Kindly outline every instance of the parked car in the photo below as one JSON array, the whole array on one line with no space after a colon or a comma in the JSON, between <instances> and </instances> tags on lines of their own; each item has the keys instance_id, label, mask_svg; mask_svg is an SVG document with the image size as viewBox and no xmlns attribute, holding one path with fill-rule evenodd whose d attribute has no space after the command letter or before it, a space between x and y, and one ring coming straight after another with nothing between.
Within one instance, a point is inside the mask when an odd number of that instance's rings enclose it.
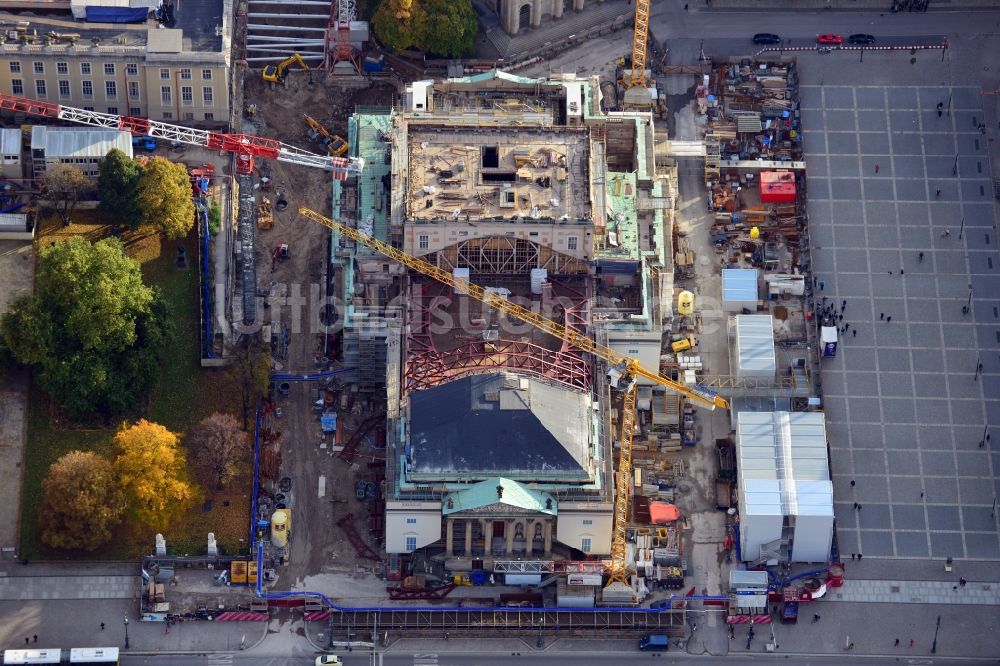
<instances>
[{"instance_id":1,"label":"parked car","mask_svg":"<svg viewBox=\"0 0 1000 666\"><path fill-rule=\"evenodd\" d=\"M860 33L858 34L853 34L849 36L848 41L851 44L864 45L871 44L875 43L876 39L873 35Z\"/></svg>"},{"instance_id":2,"label":"parked car","mask_svg":"<svg viewBox=\"0 0 1000 666\"><path fill-rule=\"evenodd\" d=\"M817 36L817 43L824 45L839 45L843 44L844 40L842 36L837 34L825 34Z\"/></svg>"},{"instance_id":3,"label":"parked car","mask_svg":"<svg viewBox=\"0 0 1000 666\"><path fill-rule=\"evenodd\" d=\"M770 33L756 33L753 38L753 43L760 45L772 45L781 43L781 39L778 35Z\"/></svg>"},{"instance_id":4,"label":"parked car","mask_svg":"<svg viewBox=\"0 0 1000 666\"><path fill-rule=\"evenodd\" d=\"M322 655L315 658L315 666L327 666L342 665L343 663L339 656L331 654L326 655Z\"/></svg>"}]
</instances>

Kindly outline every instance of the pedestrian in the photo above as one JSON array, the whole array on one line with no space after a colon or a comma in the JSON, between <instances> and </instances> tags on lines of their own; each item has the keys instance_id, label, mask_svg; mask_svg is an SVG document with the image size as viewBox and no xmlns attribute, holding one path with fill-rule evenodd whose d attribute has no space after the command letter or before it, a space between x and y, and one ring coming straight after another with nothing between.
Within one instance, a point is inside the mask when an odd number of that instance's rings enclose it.
<instances>
[{"instance_id":1,"label":"pedestrian","mask_svg":"<svg viewBox=\"0 0 1000 666\"><path fill-rule=\"evenodd\" d=\"M819 282L819 287L820 291L823 291L824 289L825 283L822 281Z\"/></svg>"},{"instance_id":2,"label":"pedestrian","mask_svg":"<svg viewBox=\"0 0 1000 666\"><path fill-rule=\"evenodd\" d=\"M859 511L864 507L860 504L857 505L857 510ZM859 555L859 560L860 558L860 553Z\"/></svg>"},{"instance_id":3,"label":"pedestrian","mask_svg":"<svg viewBox=\"0 0 1000 666\"><path fill-rule=\"evenodd\" d=\"M922 500L925 496L925 492L923 491L921 491L920 496L920 497Z\"/></svg>"},{"instance_id":4,"label":"pedestrian","mask_svg":"<svg viewBox=\"0 0 1000 666\"><path fill-rule=\"evenodd\" d=\"M943 191L939 188L936 189L935 198L939 198L942 192Z\"/></svg>"},{"instance_id":5,"label":"pedestrian","mask_svg":"<svg viewBox=\"0 0 1000 666\"><path fill-rule=\"evenodd\" d=\"M904 275L905 274L905 270L902 268L901 267L900 274L900 275Z\"/></svg>"},{"instance_id":6,"label":"pedestrian","mask_svg":"<svg viewBox=\"0 0 1000 666\"><path fill-rule=\"evenodd\" d=\"M855 645L852 641L848 646L847 650L853 650L855 646Z\"/></svg>"},{"instance_id":7,"label":"pedestrian","mask_svg":"<svg viewBox=\"0 0 1000 666\"><path fill-rule=\"evenodd\" d=\"M880 165L877 163L876 163L874 168L875 172L875 174L878 174L880 170Z\"/></svg>"},{"instance_id":8,"label":"pedestrian","mask_svg":"<svg viewBox=\"0 0 1000 666\"><path fill-rule=\"evenodd\" d=\"M853 508L856 510L860 509L859 508L859 506L858 502L854 502L853 504Z\"/></svg>"},{"instance_id":9,"label":"pedestrian","mask_svg":"<svg viewBox=\"0 0 1000 666\"><path fill-rule=\"evenodd\" d=\"M900 641L900 639L898 638L895 639L895 643L894 645L895 647L899 647Z\"/></svg>"},{"instance_id":10,"label":"pedestrian","mask_svg":"<svg viewBox=\"0 0 1000 666\"><path fill-rule=\"evenodd\" d=\"M33 643L36 643L36 645L38 641L38 637L37 634L34 634L33 637Z\"/></svg>"},{"instance_id":11,"label":"pedestrian","mask_svg":"<svg viewBox=\"0 0 1000 666\"><path fill-rule=\"evenodd\" d=\"M100 624L100 629L103 631L105 628L105 624L106 623L102 622Z\"/></svg>"},{"instance_id":12,"label":"pedestrian","mask_svg":"<svg viewBox=\"0 0 1000 666\"><path fill-rule=\"evenodd\" d=\"M851 555L851 559L853 562L856 558L856 555L857 554L853 553Z\"/></svg>"},{"instance_id":13,"label":"pedestrian","mask_svg":"<svg viewBox=\"0 0 1000 666\"><path fill-rule=\"evenodd\" d=\"M852 331L852 337L855 337L856 339L857 334L857 330L855 329L853 330Z\"/></svg>"},{"instance_id":14,"label":"pedestrian","mask_svg":"<svg viewBox=\"0 0 1000 666\"><path fill-rule=\"evenodd\" d=\"M27 637L25 639L25 644L28 645L30 644L30 639L31 638Z\"/></svg>"},{"instance_id":15,"label":"pedestrian","mask_svg":"<svg viewBox=\"0 0 1000 666\"><path fill-rule=\"evenodd\" d=\"M887 316L886 321L887 323L891 322L892 317L891 316Z\"/></svg>"},{"instance_id":16,"label":"pedestrian","mask_svg":"<svg viewBox=\"0 0 1000 666\"><path fill-rule=\"evenodd\" d=\"M889 270L888 273L890 275L894 274L893 273L893 271Z\"/></svg>"},{"instance_id":17,"label":"pedestrian","mask_svg":"<svg viewBox=\"0 0 1000 666\"><path fill-rule=\"evenodd\" d=\"M920 251L918 255L918 261L921 262L923 261L924 257L924 252Z\"/></svg>"},{"instance_id":18,"label":"pedestrian","mask_svg":"<svg viewBox=\"0 0 1000 666\"><path fill-rule=\"evenodd\" d=\"M818 622L821 618L820 614L814 614L813 617L813 623L814 623Z\"/></svg>"},{"instance_id":19,"label":"pedestrian","mask_svg":"<svg viewBox=\"0 0 1000 666\"><path fill-rule=\"evenodd\" d=\"M945 238L950 236L950 230L945 230L942 234L941 236Z\"/></svg>"},{"instance_id":20,"label":"pedestrian","mask_svg":"<svg viewBox=\"0 0 1000 666\"><path fill-rule=\"evenodd\" d=\"M959 585L963 587L966 586L967 581L964 577L960 577L959 580Z\"/></svg>"},{"instance_id":21,"label":"pedestrian","mask_svg":"<svg viewBox=\"0 0 1000 666\"><path fill-rule=\"evenodd\" d=\"M911 638L909 641L909 647L913 647L915 642L914 639Z\"/></svg>"},{"instance_id":22,"label":"pedestrian","mask_svg":"<svg viewBox=\"0 0 1000 666\"><path fill-rule=\"evenodd\" d=\"M852 479L850 482L850 485L852 488L856 486L856 481Z\"/></svg>"},{"instance_id":23,"label":"pedestrian","mask_svg":"<svg viewBox=\"0 0 1000 666\"><path fill-rule=\"evenodd\" d=\"M857 556L858 561L861 561L863 555L862 553L858 553L858 558Z\"/></svg>"},{"instance_id":24,"label":"pedestrian","mask_svg":"<svg viewBox=\"0 0 1000 666\"><path fill-rule=\"evenodd\" d=\"M685 3L684 8L685 11L687 11L689 10L689 6L688 3Z\"/></svg>"},{"instance_id":25,"label":"pedestrian","mask_svg":"<svg viewBox=\"0 0 1000 666\"><path fill-rule=\"evenodd\" d=\"M880 315L880 320L884 320L885 314L884 316L884 312L881 312Z\"/></svg>"},{"instance_id":26,"label":"pedestrian","mask_svg":"<svg viewBox=\"0 0 1000 666\"><path fill-rule=\"evenodd\" d=\"M842 300L841 307L841 311L843 311L846 307L846 300Z\"/></svg>"}]
</instances>

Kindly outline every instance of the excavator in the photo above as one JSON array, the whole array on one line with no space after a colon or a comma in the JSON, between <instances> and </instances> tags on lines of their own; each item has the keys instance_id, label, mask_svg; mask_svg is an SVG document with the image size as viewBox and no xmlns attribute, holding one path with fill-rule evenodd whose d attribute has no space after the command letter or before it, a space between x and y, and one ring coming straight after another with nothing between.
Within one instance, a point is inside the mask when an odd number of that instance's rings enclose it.
<instances>
[{"instance_id":1,"label":"excavator","mask_svg":"<svg viewBox=\"0 0 1000 666\"><path fill-rule=\"evenodd\" d=\"M339 157L345 154L349 148L347 141L340 136L330 133L319 121L304 113L304 118L306 122L311 129L310 138L321 141L326 147L330 156Z\"/></svg>"},{"instance_id":2,"label":"excavator","mask_svg":"<svg viewBox=\"0 0 1000 666\"><path fill-rule=\"evenodd\" d=\"M631 593L627 555L627 534L632 476L632 443L636 421L636 385L640 377L680 393L694 403L711 410L718 408L729 409L729 403L722 397L704 388L687 386L642 366L636 359L622 355L612 349L537 313L508 301L501 295L469 282L377 239L302 206L298 213L420 273L455 289L456 293L464 293L516 320L520 320L567 342L576 348L604 361L607 366L606 379L622 396L619 464L615 474L615 497L611 557L608 583L605 589L619 595Z\"/></svg>"},{"instance_id":3,"label":"excavator","mask_svg":"<svg viewBox=\"0 0 1000 666\"><path fill-rule=\"evenodd\" d=\"M263 70L262 74L263 80L272 84L286 84L286 73L289 67L296 65L304 70L310 70L309 66L304 60L299 53L295 53L276 65L266 65Z\"/></svg>"}]
</instances>

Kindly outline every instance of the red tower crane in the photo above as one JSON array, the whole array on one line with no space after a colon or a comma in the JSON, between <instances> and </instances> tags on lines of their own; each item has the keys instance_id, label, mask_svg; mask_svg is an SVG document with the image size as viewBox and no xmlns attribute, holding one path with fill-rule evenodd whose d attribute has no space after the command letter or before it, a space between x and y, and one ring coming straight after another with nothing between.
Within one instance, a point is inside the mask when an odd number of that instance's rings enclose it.
<instances>
[{"instance_id":1,"label":"red tower crane","mask_svg":"<svg viewBox=\"0 0 1000 666\"><path fill-rule=\"evenodd\" d=\"M241 174L252 173L255 158L267 158L285 162L329 170L335 179L345 180L350 176L361 174L364 164L364 159L315 154L283 143L277 140L242 134L230 134L175 125L143 118L91 111L33 99L0 94L0 111L10 111L129 132L136 135L152 137L211 149L231 152L237 154L237 171Z\"/></svg>"}]
</instances>

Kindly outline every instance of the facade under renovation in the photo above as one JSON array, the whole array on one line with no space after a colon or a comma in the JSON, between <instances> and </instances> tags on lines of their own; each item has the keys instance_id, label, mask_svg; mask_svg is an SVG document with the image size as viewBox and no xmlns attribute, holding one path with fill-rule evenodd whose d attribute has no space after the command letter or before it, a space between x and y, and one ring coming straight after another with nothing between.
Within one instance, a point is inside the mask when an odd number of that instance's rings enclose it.
<instances>
[{"instance_id":1,"label":"facade under renovation","mask_svg":"<svg viewBox=\"0 0 1000 666\"><path fill-rule=\"evenodd\" d=\"M653 121L647 114L603 114L596 80L535 80L492 71L478 76L410 84L399 109L358 109L349 126L349 142L367 162L356 192L334 185L334 216L455 276L476 284L657 368L672 292L669 244L675 176L671 168L657 175ZM473 559L552 561L608 555L612 538L614 413L603 367L568 343L498 313L458 290L406 269L334 234L332 257L339 269L335 288L344 300L341 337L344 365L353 367L360 390L384 391L388 400L385 541L388 554L424 551L453 571L469 571Z\"/></svg>"}]
</instances>

